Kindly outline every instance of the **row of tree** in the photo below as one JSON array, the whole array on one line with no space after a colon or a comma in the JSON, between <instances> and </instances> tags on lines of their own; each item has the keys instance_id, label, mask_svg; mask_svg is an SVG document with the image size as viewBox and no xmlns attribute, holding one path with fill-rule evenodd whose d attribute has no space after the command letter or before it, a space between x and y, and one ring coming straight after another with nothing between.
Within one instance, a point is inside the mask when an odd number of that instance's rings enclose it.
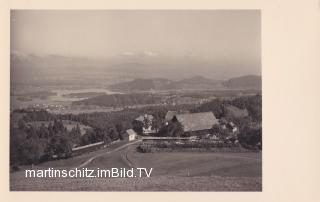
<instances>
[{"instance_id":1,"label":"row of tree","mask_svg":"<svg viewBox=\"0 0 320 202\"><path fill-rule=\"evenodd\" d=\"M226 106L231 105L239 108L240 109L244 109L248 110L249 116L254 122L260 122L261 124L262 118L262 95L258 94L254 96L244 96L229 100L221 99L216 99L210 102L203 104L196 108L191 111L196 112L203 112L212 111L214 114L218 119L223 118L225 117L227 112L226 110Z\"/></svg>"},{"instance_id":2,"label":"row of tree","mask_svg":"<svg viewBox=\"0 0 320 202\"><path fill-rule=\"evenodd\" d=\"M71 156L72 152L72 147L74 141L75 143L80 136L80 129L78 125L69 132L67 130L63 125L62 120L56 120L46 126L43 123L40 127L36 127L31 124L27 124L22 120L20 120L18 126L19 127L11 127L10 136L10 164L13 169L20 165L27 164L35 164L44 161L49 160L55 157L60 158L66 158Z\"/></svg>"}]
</instances>

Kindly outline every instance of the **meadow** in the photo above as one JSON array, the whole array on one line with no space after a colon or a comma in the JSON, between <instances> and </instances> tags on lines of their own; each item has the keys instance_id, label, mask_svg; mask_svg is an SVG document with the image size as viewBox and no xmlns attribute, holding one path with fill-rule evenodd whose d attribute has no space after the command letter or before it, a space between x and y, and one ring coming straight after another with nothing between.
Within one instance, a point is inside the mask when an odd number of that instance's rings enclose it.
<instances>
[{"instance_id":1,"label":"meadow","mask_svg":"<svg viewBox=\"0 0 320 202\"><path fill-rule=\"evenodd\" d=\"M31 190L38 191L262 191L262 170L261 153L227 153L205 152L176 152L140 153L136 151L136 146L130 146L121 150L105 154L95 159L85 167L92 169L98 168L101 169L106 169L114 167L123 168L129 168L131 163L134 167L139 167L154 168L150 178L145 177L139 178L37 178L25 178L23 170L16 172L10 174L10 190L15 191ZM71 168L78 165L88 158L98 154L102 154L103 150L98 150L88 155L76 157L72 159L60 160L39 165L38 168L52 167L55 168L67 168Z\"/></svg>"}]
</instances>

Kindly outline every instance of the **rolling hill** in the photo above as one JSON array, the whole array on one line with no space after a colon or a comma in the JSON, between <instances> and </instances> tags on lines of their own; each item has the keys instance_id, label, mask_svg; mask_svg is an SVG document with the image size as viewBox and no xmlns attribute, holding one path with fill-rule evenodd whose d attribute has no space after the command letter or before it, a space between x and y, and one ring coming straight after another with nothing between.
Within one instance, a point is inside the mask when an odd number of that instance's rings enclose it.
<instances>
[{"instance_id":1,"label":"rolling hill","mask_svg":"<svg viewBox=\"0 0 320 202\"><path fill-rule=\"evenodd\" d=\"M139 78L131 81L114 84L109 86L110 89L114 91L127 92L133 91L164 90L215 90L238 89L261 89L261 76L248 75L248 76L239 77L230 79L226 81L216 80L211 79L200 76L195 76L190 78L184 79L177 81L173 81L168 79L160 78L141 79Z\"/></svg>"},{"instance_id":2,"label":"rolling hill","mask_svg":"<svg viewBox=\"0 0 320 202\"><path fill-rule=\"evenodd\" d=\"M157 90L162 90L175 88L175 84L174 82L167 79L157 78L153 79L135 79L131 81L127 82L124 82L116 84L109 86L110 89L118 91L133 91L137 90L138 91Z\"/></svg>"},{"instance_id":3,"label":"rolling hill","mask_svg":"<svg viewBox=\"0 0 320 202\"><path fill-rule=\"evenodd\" d=\"M227 88L240 89L261 89L262 87L262 81L261 76L252 75L248 75L246 76L238 77L227 80L229 81L224 82L224 86L229 87Z\"/></svg>"}]
</instances>

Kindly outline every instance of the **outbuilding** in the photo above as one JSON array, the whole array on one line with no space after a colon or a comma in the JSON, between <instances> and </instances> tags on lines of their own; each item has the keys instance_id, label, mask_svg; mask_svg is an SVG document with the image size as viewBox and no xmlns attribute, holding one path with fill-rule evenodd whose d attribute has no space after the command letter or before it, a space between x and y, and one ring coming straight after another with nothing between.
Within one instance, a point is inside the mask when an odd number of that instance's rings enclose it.
<instances>
[{"instance_id":1,"label":"outbuilding","mask_svg":"<svg viewBox=\"0 0 320 202\"><path fill-rule=\"evenodd\" d=\"M133 141L133 140L137 139L137 133L132 129L128 129L127 131L126 129L127 136L128 134L128 139L129 141Z\"/></svg>"}]
</instances>

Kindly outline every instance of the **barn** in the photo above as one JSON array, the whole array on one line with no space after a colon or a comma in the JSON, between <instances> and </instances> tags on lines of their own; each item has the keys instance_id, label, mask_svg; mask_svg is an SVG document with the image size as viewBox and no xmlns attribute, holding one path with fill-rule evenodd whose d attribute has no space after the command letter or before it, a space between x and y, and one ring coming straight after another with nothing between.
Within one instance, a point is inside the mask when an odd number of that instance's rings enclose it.
<instances>
[{"instance_id":1,"label":"barn","mask_svg":"<svg viewBox=\"0 0 320 202\"><path fill-rule=\"evenodd\" d=\"M192 113L180 114L174 115L173 119L171 120L174 122L178 122L182 125L184 133L189 132L194 132L210 130L214 125L219 124L219 122L212 112L202 112L200 113Z\"/></svg>"}]
</instances>

